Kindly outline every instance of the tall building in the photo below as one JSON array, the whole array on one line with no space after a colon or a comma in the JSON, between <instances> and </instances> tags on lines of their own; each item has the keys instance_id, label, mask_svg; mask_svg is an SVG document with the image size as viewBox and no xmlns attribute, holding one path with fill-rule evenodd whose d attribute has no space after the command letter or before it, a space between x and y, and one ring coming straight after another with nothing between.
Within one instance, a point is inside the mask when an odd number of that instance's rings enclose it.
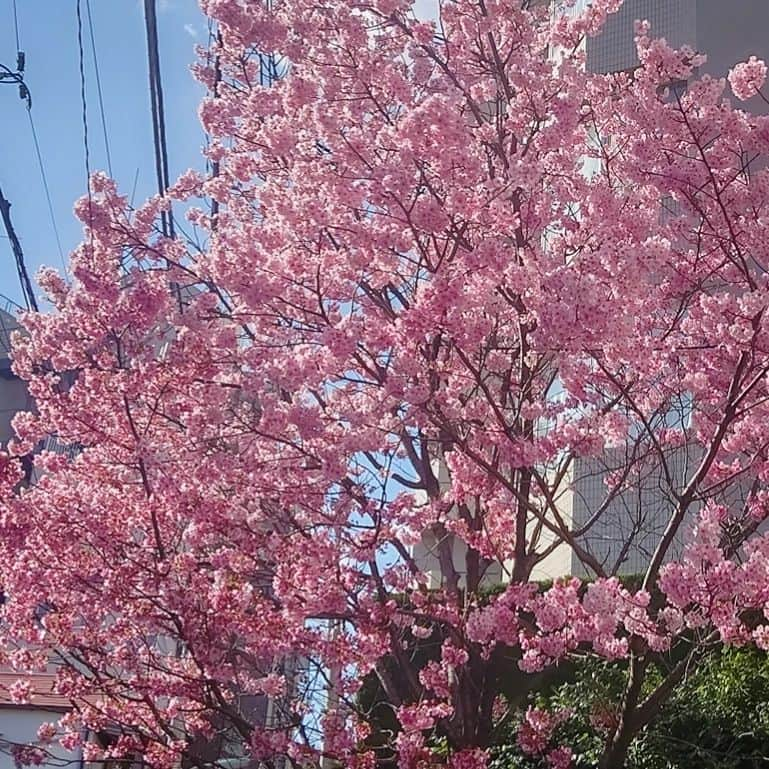
<instances>
[{"instance_id":1,"label":"tall building","mask_svg":"<svg viewBox=\"0 0 769 769\"><path fill-rule=\"evenodd\" d=\"M657 38L663 38L674 47L690 46L694 50L707 56L707 60L699 69L699 73L723 78L734 64L754 55L763 58L769 57L769 4L764 0L637 0L626 0L619 11L609 16L600 34L586 41L587 67L593 73L607 73L633 69L638 63L634 39L636 19L650 22L650 36ZM748 103L750 110L764 112L767 106L759 99L755 99ZM587 6L590 0L578 0L577 8Z\"/></svg>"},{"instance_id":2,"label":"tall building","mask_svg":"<svg viewBox=\"0 0 769 769\"><path fill-rule=\"evenodd\" d=\"M626 465L623 448L608 450L601 457L576 458L554 494L559 514L574 535L575 541L609 573L632 574L643 572L663 534L678 490L682 489L699 454L697 447L690 446L672 450L665 460L674 485L668 484L658 461L641 469L617 494L607 494L607 481ZM586 68L593 73L602 74L632 70L639 65L635 41L637 20L649 21L651 37L664 38L675 47L687 46L708 57L694 76L725 77L735 64L754 55L769 61L769 0L626 0L618 12L609 16L600 34L585 41ZM439 538L448 539L455 569L463 577L466 549L463 542L443 530L425 532L413 551L414 557L436 587L442 580L438 550ZM587 576L591 575L571 547L565 544L555 547L533 570L532 579L547 579L565 575ZM553 13L581 14L591 0L577 0L571 7L558 0L537 0L543 4L549 1ZM508 579L512 564L490 563L484 579L489 585ZM538 550L543 551L554 542L554 534L530 522L529 536L538 538ZM742 502L747 489L737 486L717 500L735 507ZM740 106L757 113L767 112L768 106L758 97ZM438 474L442 484L449 484L444 467ZM681 550L682 536L672 549L673 556ZM684 81L676 86L686 89Z\"/></svg>"},{"instance_id":3,"label":"tall building","mask_svg":"<svg viewBox=\"0 0 769 769\"><path fill-rule=\"evenodd\" d=\"M687 46L707 58L693 75L725 78L732 66L753 55L769 60L769 3L764 0L733 0L727 3L722 0L625 0L619 11L609 16L599 35L586 40L586 66L589 71L602 74L632 70L639 64L635 45L636 21L648 21L650 37L664 39L675 48ZM605 566L621 573L637 573L643 571L665 529L676 488L670 488L658 463L640 476L607 506L605 512L579 542ZM606 478L623 464L616 452L608 452L603 458L576 461L572 470L570 498L566 504L570 511L573 531L578 531L588 523L606 497ZM694 446L674 450L667 458L668 468L676 485L682 485L690 477L700 453ZM583 576L584 568L569 551L553 563L554 569ZM745 500L746 484L737 485L717 500L735 508ZM755 113L766 113L767 105L759 96L739 105ZM584 7L591 0L578 0L577 7ZM680 550L680 540L673 549L673 554ZM673 84L683 90L687 83Z\"/></svg>"}]
</instances>

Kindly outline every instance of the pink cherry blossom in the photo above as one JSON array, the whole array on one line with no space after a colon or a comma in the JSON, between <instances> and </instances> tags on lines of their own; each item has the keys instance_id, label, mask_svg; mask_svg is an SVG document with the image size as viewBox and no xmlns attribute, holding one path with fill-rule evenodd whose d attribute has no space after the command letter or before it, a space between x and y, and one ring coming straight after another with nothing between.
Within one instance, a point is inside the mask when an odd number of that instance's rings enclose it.
<instances>
[{"instance_id":1,"label":"pink cherry blossom","mask_svg":"<svg viewBox=\"0 0 769 769\"><path fill-rule=\"evenodd\" d=\"M408 0L253 3L205 0L216 34L193 70L207 92L198 114L209 138L200 170L183 173L167 192L134 206L119 183L99 173L75 207L85 236L70 258L71 282L49 269L39 277L53 310L24 314L12 360L36 407L14 417L15 437L0 458L0 662L20 677L7 696L26 703L37 675L73 707L39 737L77 748L85 732L115 734L109 747L82 746L87 760L145 761L152 767L199 766L223 733L256 762L372 769L385 753L406 769L483 767L504 718L523 718L517 744L544 766L563 769L573 760L557 729L569 715L528 706L508 714L497 677L501 659L525 680L577 658L618 661L654 690L650 655L666 652L694 667L720 643L769 645L769 537L765 532L769 475L769 218L769 118L732 108L724 79L697 76L701 54L654 39L647 25L637 28L638 70L608 75L587 72L583 45L621 6L620 0L596 0L583 12L553 17L547 3L441 2L439 23L418 21ZM630 696L627 717L594 720L603 766L622 766L631 740L655 713ZM734 95L749 98L764 84L765 65L754 58L732 70ZM649 700L660 708L680 680L675 669ZM177 237L160 236L157 219L173 210ZM18 749L21 763L42 762L35 745ZM684 78L687 91L672 99L669 84ZM398 723L381 730L380 710Z\"/></svg>"},{"instance_id":2,"label":"pink cherry blossom","mask_svg":"<svg viewBox=\"0 0 769 769\"><path fill-rule=\"evenodd\" d=\"M547 753L546 757L547 765L553 769L568 769L572 764L573 755L571 749L565 746L561 746L553 749Z\"/></svg>"},{"instance_id":3,"label":"pink cherry blossom","mask_svg":"<svg viewBox=\"0 0 769 769\"><path fill-rule=\"evenodd\" d=\"M18 679L8 687L8 696L11 702L17 704L29 704L31 698L33 693L33 689L30 680Z\"/></svg>"},{"instance_id":4,"label":"pink cherry blossom","mask_svg":"<svg viewBox=\"0 0 769 769\"><path fill-rule=\"evenodd\" d=\"M764 61L752 56L746 61L738 64L729 72L729 82L733 93L739 100L748 100L757 94L765 83L767 72L767 67Z\"/></svg>"}]
</instances>

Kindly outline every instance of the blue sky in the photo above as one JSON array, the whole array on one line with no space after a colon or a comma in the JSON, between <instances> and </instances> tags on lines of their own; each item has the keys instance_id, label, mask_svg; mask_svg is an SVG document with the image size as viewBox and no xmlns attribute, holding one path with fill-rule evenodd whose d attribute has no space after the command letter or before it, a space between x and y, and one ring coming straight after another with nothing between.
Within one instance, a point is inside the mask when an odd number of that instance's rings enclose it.
<instances>
[{"instance_id":1,"label":"blue sky","mask_svg":"<svg viewBox=\"0 0 769 769\"><path fill-rule=\"evenodd\" d=\"M16 0L21 46L26 55L26 81L33 96L33 117L38 135L65 259L81 239L81 230L72 213L73 203L86 190L75 0ZM121 190L130 195L138 168L137 202L156 191L149 98L143 7L142 0L90 0L114 176ZM208 25L195 0L157 0L161 67L163 79L171 181L189 167L202 168L203 133L197 117L197 107L203 92L188 69L195 60L195 45L207 43ZM48 210L25 104L19 99L16 87L7 83L0 86L0 187L12 204L12 220L24 250L28 268L32 276L43 265L62 266ZM86 71L90 158L92 170L107 169L85 0L81 0ZM0 293L21 303L21 292L8 240L0 226ZM15 69L16 55L12 0L0 0L0 62ZM416 0L415 9L421 17L434 16L437 0Z\"/></svg>"},{"instance_id":2,"label":"blue sky","mask_svg":"<svg viewBox=\"0 0 769 769\"><path fill-rule=\"evenodd\" d=\"M26 80L32 93L34 117L65 257L81 240L81 230L71 211L75 200L86 191L75 0L17 0L21 46L26 54ZM146 44L142 0L90 0L97 48L114 176L123 191L130 194L138 168L137 201L155 192L154 161L148 87ZM158 18L171 180L189 166L200 167L204 137L197 118L197 106L203 92L188 70L195 57L194 45L207 42L207 22L198 9L197 0L158 0ZM51 224L25 106L13 85L0 85L0 186L12 205L12 218L32 274L43 264L60 267L61 262ZM81 0L84 26L91 168L106 170L107 166L85 9L85 0ZM15 69L16 53L12 0L0 0L0 62ZM20 302L21 294L8 240L0 227L0 293Z\"/></svg>"}]
</instances>

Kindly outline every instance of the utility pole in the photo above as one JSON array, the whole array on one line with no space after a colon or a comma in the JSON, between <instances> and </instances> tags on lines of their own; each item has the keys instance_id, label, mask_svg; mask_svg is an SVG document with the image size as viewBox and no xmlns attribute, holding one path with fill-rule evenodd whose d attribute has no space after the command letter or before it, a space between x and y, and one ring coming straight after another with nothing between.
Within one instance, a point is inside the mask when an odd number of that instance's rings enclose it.
<instances>
[{"instance_id":1,"label":"utility pole","mask_svg":"<svg viewBox=\"0 0 769 769\"><path fill-rule=\"evenodd\" d=\"M30 97L29 91L23 79L25 63L25 55L23 51L17 51L17 66L16 71L13 71L5 65L0 63L0 83L16 83L19 88L19 98L29 101Z\"/></svg>"},{"instance_id":2,"label":"utility pole","mask_svg":"<svg viewBox=\"0 0 769 769\"><path fill-rule=\"evenodd\" d=\"M38 306L30 278L26 268L22 247L14 229L10 215L11 205L0 189L0 213L13 253L19 278L27 309L38 311ZM30 93L24 81L25 56L23 51L17 51L17 67L15 72L0 63L0 83L14 83L18 85L20 98L26 101L29 107L31 103Z\"/></svg>"},{"instance_id":3,"label":"utility pole","mask_svg":"<svg viewBox=\"0 0 769 769\"><path fill-rule=\"evenodd\" d=\"M163 93L160 66L156 6L155 0L144 0L144 7L148 60L149 81L157 182L159 195L164 195L170 185ZM161 213L161 221L163 234L167 237L174 238L175 234L173 215L170 209Z\"/></svg>"},{"instance_id":4,"label":"utility pole","mask_svg":"<svg viewBox=\"0 0 769 769\"><path fill-rule=\"evenodd\" d=\"M23 294L27 308L36 312L39 310L32 285L26 267L22 248L13 226L10 214L11 203L5 197L0 188L0 212L7 235L9 239L14 256Z\"/></svg>"}]
</instances>

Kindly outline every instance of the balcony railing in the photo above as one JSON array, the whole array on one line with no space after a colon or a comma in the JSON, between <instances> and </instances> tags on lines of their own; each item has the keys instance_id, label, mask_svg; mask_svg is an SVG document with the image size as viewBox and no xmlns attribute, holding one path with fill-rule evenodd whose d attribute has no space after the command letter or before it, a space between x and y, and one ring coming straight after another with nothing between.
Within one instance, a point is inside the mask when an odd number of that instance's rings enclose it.
<instances>
[{"instance_id":1,"label":"balcony railing","mask_svg":"<svg viewBox=\"0 0 769 769\"><path fill-rule=\"evenodd\" d=\"M0 294L0 309L5 312L11 315L15 315L17 312L25 310L22 306L12 299L1 293Z\"/></svg>"}]
</instances>

